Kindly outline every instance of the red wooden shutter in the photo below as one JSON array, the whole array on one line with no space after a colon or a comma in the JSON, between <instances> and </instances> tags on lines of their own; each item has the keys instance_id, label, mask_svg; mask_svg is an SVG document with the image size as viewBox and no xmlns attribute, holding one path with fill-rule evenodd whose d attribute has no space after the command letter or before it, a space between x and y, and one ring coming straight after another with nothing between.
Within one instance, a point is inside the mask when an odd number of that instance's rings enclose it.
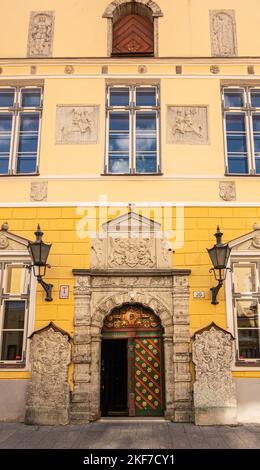
<instances>
[{"instance_id":1,"label":"red wooden shutter","mask_svg":"<svg viewBox=\"0 0 260 470\"><path fill-rule=\"evenodd\" d=\"M133 15L122 16L114 25L113 30L113 54L152 54L154 51L154 36L153 23L148 19L140 15L131 14Z\"/></svg>"}]
</instances>

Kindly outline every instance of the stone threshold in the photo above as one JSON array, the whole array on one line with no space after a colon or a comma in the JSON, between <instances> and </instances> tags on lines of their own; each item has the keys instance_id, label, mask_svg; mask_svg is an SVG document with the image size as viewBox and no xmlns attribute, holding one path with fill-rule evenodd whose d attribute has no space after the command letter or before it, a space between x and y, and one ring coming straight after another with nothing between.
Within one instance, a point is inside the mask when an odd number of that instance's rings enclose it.
<instances>
[{"instance_id":1,"label":"stone threshold","mask_svg":"<svg viewBox=\"0 0 260 470\"><path fill-rule=\"evenodd\" d=\"M159 422L164 423L168 421L166 418L160 417L141 417L143 418L137 417L103 417L98 420L94 421L97 423L126 423L126 422L130 423L132 422L137 423L141 423L150 422L148 423L154 422L158 423Z\"/></svg>"}]
</instances>

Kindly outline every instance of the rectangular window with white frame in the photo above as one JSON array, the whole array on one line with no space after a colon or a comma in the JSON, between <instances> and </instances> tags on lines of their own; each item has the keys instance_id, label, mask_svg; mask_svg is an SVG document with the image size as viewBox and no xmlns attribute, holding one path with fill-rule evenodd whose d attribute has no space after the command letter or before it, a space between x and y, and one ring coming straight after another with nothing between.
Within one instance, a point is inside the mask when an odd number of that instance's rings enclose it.
<instances>
[{"instance_id":1,"label":"rectangular window with white frame","mask_svg":"<svg viewBox=\"0 0 260 470\"><path fill-rule=\"evenodd\" d=\"M0 175L38 174L39 147L42 110L43 92L42 87L36 86L28 87L0 87Z\"/></svg>"},{"instance_id":2,"label":"rectangular window with white frame","mask_svg":"<svg viewBox=\"0 0 260 470\"><path fill-rule=\"evenodd\" d=\"M25 367L26 354L28 330L28 325L30 304L31 271L28 267L25 262L20 261L14 262L0 260L0 351L0 368Z\"/></svg>"},{"instance_id":3,"label":"rectangular window with white frame","mask_svg":"<svg viewBox=\"0 0 260 470\"><path fill-rule=\"evenodd\" d=\"M236 359L237 365L252 365L257 364L260 368L260 323L259 319L260 309L259 310L260 302L260 260L251 258L244 260L234 258L231 262L232 274L232 296L234 320L234 333L236 340Z\"/></svg>"},{"instance_id":4,"label":"rectangular window with white frame","mask_svg":"<svg viewBox=\"0 0 260 470\"><path fill-rule=\"evenodd\" d=\"M159 140L159 90L157 86L127 86L122 85L118 86L108 86L107 91L106 122L106 150L105 173L110 174L153 174L160 173L160 166L159 155L160 149Z\"/></svg>"},{"instance_id":5,"label":"rectangular window with white frame","mask_svg":"<svg viewBox=\"0 0 260 470\"><path fill-rule=\"evenodd\" d=\"M246 87L224 87L222 91L222 95L224 122L226 162L226 173L230 174L245 175L256 175L260 174L260 87Z\"/></svg>"}]
</instances>

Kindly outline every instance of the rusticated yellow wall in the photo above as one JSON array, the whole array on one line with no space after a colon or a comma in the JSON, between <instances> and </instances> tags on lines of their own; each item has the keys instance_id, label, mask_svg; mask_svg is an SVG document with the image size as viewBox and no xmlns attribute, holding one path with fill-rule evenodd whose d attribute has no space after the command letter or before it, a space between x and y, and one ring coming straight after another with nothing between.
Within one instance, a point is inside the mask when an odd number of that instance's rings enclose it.
<instances>
[{"instance_id":1,"label":"rusticated yellow wall","mask_svg":"<svg viewBox=\"0 0 260 470\"><path fill-rule=\"evenodd\" d=\"M72 269L77 268L86 269L90 267L90 239L78 237L83 235L82 229L87 230L99 230L102 223L106 221L105 216L106 209L92 207L85 210L84 215L85 219L82 226L82 215L77 214L77 208L67 207L43 207L39 208L0 208L0 224L8 219L10 231L29 239L34 239L34 231L38 222L44 232L44 240L52 245L49 261L52 267L47 273L46 282L54 283L53 302L48 304L44 300L44 293L40 285L37 291L35 329L40 329L52 321L73 336L73 320L74 314L73 291L74 281ZM215 243L214 234L218 223L224 233L224 242L228 241L251 231L254 223L260 220L260 207L239 208L235 207L186 207L184 212L185 216L185 236L183 248L176 250L173 256L173 268L187 268L192 270L190 278L190 336L197 330L206 326L213 321L223 328L227 328L226 317L225 294L224 289L220 290L219 297L220 303L216 306L211 305L210 298L210 289L215 283L213 276L209 274L210 264L206 248L210 247ZM150 215L164 227L175 229L178 222L176 218L176 208L171 208L172 220L169 220L169 210L165 211L158 208L150 208ZM29 376L28 372L17 371L9 372L0 371L0 378L25 378ZM65 284L70 286L70 296L68 300L59 300L59 286ZM107 214L108 220L127 212L126 208L114 208L108 208ZM260 371L233 372L235 377L260 377ZM205 291L206 295L205 299L193 299L193 290ZM72 380L72 367L69 375ZM149 214L146 208L145 215Z\"/></svg>"}]
</instances>

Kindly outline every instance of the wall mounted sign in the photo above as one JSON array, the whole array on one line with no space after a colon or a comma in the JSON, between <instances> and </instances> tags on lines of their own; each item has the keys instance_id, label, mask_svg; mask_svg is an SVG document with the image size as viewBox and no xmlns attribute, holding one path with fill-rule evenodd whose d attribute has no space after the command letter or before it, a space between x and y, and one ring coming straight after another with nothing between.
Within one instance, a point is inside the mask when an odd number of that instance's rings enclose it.
<instances>
[{"instance_id":1,"label":"wall mounted sign","mask_svg":"<svg viewBox=\"0 0 260 470\"><path fill-rule=\"evenodd\" d=\"M69 285L62 285L60 286L59 297L61 299L68 299L69 297Z\"/></svg>"}]
</instances>

